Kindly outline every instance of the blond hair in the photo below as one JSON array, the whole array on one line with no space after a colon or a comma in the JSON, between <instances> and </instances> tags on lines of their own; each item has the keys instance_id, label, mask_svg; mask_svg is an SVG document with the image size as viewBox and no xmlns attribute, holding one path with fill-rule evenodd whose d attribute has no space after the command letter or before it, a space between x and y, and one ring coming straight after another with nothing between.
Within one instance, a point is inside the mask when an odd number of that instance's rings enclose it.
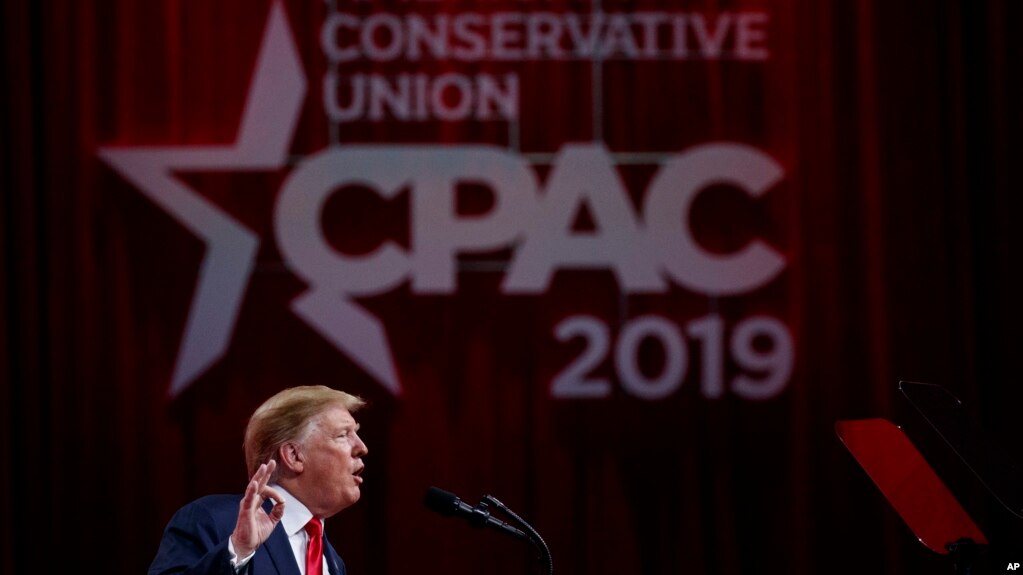
<instances>
[{"instance_id":1,"label":"blond hair","mask_svg":"<svg viewBox=\"0 0 1023 575\"><path fill-rule=\"evenodd\" d=\"M297 440L305 433L309 425L318 415L334 405L341 405L352 414L367 403L360 397L324 386L317 386L302 386L286 389L274 395L257 408L250 418L245 432L244 449L248 472L251 477L261 464L277 458L277 451L283 444Z\"/></svg>"}]
</instances>

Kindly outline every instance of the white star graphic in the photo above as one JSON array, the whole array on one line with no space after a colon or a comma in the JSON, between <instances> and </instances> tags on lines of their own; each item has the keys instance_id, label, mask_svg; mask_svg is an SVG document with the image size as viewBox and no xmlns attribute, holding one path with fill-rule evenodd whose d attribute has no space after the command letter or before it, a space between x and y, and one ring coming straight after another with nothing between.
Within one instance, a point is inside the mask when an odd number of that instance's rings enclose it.
<instances>
[{"instance_id":1,"label":"white star graphic","mask_svg":"<svg viewBox=\"0 0 1023 575\"><path fill-rule=\"evenodd\" d=\"M176 178L173 173L180 170L228 171L233 170L273 170L284 166L307 88L307 83L283 7L276 1L271 10L238 135L234 144L223 146L136 147L130 148L112 147L99 150L99 156L142 192L203 241L207 246L169 390L171 397L179 394L226 353L259 246L259 236Z\"/></svg>"}]
</instances>

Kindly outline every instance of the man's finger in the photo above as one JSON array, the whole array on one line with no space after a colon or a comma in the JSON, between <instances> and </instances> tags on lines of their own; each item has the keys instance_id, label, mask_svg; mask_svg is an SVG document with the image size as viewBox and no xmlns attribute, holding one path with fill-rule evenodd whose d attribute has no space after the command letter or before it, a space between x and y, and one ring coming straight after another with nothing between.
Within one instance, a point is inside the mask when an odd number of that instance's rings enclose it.
<instances>
[{"instance_id":1,"label":"man's finger","mask_svg":"<svg viewBox=\"0 0 1023 575\"><path fill-rule=\"evenodd\" d=\"M266 469L267 465L264 463L259 466L256 471L253 475L251 479L260 483L266 475Z\"/></svg>"},{"instance_id":2,"label":"man's finger","mask_svg":"<svg viewBox=\"0 0 1023 575\"><path fill-rule=\"evenodd\" d=\"M259 484L258 486L260 493L268 483L276 466L276 461L272 460L268 462L260 465L260 467L253 479L257 479Z\"/></svg>"},{"instance_id":3,"label":"man's finger","mask_svg":"<svg viewBox=\"0 0 1023 575\"><path fill-rule=\"evenodd\" d=\"M261 495L262 499L270 498L274 500L276 505L283 505L284 499L282 495L272 487L267 486L262 490Z\"/></svg>"},{"instance_id":4,"label":"man's finger","mask_svg":"<svg viewBox=\"0 0 1023 575\"><path fill-rule=\"evenodd\" d=\"M240 507L243 511L246 510L252 511L253 509L257 508L261 499L258 494L258 484L255 480L251 480L247 486L244 495L240 504Z\"/></svg>"},{"instance_id":5,"label":"man's finger","mask_svg":"<svg viewBox=\"0 0 1023 575\"><path fill-rule=\"evenodd\" d=\"M280 500L275 500L277 501L271 510L269 515L272 521L275 523L279 522L283 516L285 508L284 502Z\"/></svg>"}]
</instances>

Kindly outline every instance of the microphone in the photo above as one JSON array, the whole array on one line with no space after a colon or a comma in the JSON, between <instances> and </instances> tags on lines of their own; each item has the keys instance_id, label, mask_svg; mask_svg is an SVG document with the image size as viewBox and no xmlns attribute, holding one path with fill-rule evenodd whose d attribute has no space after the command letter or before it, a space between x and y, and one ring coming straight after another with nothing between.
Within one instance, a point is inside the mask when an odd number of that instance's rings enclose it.
<instances>
[{"instance_id":1,"label":"microphone","mask_svg":"<svg viewBox=\"0 0 1023 575\"><path fill-rule=\"evenodd\" d=\"M489 506L483 501L474 507L470 506L462 501L454 494L435 487L430 487L426 493L424 500L424 505L431 510L445 516L457 516L467 520L473 526L477 528L489 527L506 534L522 539L529 539L526 533L509 524L490 516Z\"/></svg>"}]
</instances>

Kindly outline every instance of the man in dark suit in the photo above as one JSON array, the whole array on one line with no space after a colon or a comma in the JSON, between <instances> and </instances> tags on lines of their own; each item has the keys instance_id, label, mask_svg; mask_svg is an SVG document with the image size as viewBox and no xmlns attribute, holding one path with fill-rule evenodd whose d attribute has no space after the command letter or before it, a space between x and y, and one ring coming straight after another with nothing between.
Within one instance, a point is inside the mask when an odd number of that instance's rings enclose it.
<instances>
[{"instance_id":1,"label":"man in dark suit","mask_svg":"<svg viewBox=\"0 0 1023 575\"><path fill-rule=\"evenodd\" d=\"M246 460L251 478L243 496L206 496L189 504L178 511L167 526L157 554L149 570L150 575L179 573L275 575L346 575L344 563L322 535L322 521L355 503L359 499L364 465L361 458L369 451L357 434L359 426L351 414L365 404L361 398L322 386L306 386L287 389L270 398L253 413L245 433Z\"/></svg>"}]
</instances>

